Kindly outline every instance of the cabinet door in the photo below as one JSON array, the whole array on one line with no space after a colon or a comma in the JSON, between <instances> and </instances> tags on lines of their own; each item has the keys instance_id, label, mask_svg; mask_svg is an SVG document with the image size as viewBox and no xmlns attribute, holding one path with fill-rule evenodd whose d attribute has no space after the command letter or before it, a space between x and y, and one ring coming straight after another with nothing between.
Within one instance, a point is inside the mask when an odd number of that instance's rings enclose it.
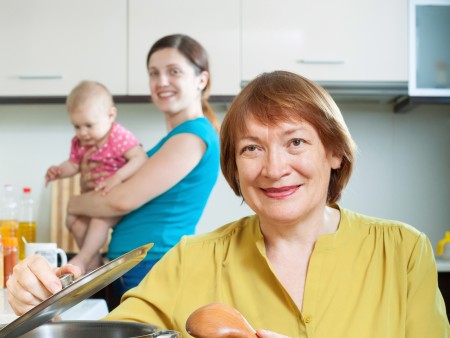
<instances>
[{"instance_id":1,"label":"cabinet door","mask_svg":"<svg viewBox=\"0 0 450 338\"><path fill-rule=\"evenodd\" d=\"M240 58L239 0L229 0L225 1L213 0L191 0L187 1L169 0L160 1L152 0L129 0L129 95L148 95L149 91L146 61L147 54L152 44L165 35L179 33L188 35L201 43L208 53L210 66L212 86L211 95L234 95L240 90Z\"/></svg>"},{"instance_id":2,"label":"cabinet door","mask_svg":"<svg viewBox=\"0 0 450 338\"><path fill-rule=\"evenodd\" d=\"M407 77L407 23L406 0L391 1L387 0L317 0L313 1L301 0L242 0L242 66L243 80L251 79L261 72L277 70L286 70L295 72L315 80L342 81L405 81Z\"/></svg>"},{"instance_id":3,"label":"cabinet door","mask_svg":"<svg viewBox=\"0 0 450 338\"><path fill-rule=\"evenodd\" d=\"M57 96L66 95L81 80L88 79L102 82L115 94L126 94L126 22L127 16L126 0L76 0L41 0L37 1L17 0L1 0L0 5L0 43L2 47L0 67L0 96Z\"/></svg>"}]
</instances>

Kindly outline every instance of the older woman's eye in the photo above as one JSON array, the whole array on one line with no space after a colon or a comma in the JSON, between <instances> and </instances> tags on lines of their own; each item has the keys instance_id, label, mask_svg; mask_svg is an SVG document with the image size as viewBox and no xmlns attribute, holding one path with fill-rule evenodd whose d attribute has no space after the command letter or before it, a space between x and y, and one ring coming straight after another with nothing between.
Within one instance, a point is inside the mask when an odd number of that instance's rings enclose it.
<instances>
[{"instance_id":1,"label":"older woman's eye","mask_svg":"<svg viewBox=\"0 0 450 338\"><path fill-rule=\"evenodd\" d=\"M296 147L301 146L304 142L305 144L305 140L298 138L294 139L291 142L292 145Z\"/></svg>"},{"instance_id":2,"label":"older woman's eye","mask_svg":"<svg viewBox=\"0 0 450 338\"><path fill-rule=\"evenodd\" d=\"M257 150L257 146L253 145L250 145L242 147L241 152L239 153L244 154L249 154L253 153Z\"/></svg>"},{"instance_id":3,"label":"older woman's eye","mask_svg":"<svg viewBox=\"0 0 450 338\"><path fill-rule=\"evenodd\" d=\"M152 78L156 77L158 74L156 71L150 71L149 73L149 77Z\"/></svg>"},{"instance_id":4,"label":"older woman's eye","mask_svg":"<svg viewBox=\"0 0 450 338\"><path fill-rule=\"evenodd\" d=\"M244 151L247 151L252 152L256 150L257 149L256 146L252 145L248 145L250 146L246 146L244 149Z\"/></svg>"}]
</instances>

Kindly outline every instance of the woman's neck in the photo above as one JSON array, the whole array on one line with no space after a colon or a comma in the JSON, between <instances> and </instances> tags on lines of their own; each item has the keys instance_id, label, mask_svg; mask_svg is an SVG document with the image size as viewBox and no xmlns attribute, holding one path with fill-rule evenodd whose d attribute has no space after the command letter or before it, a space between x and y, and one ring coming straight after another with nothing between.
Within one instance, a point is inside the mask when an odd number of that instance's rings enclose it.
<instances>
[{"instance_id":1,"label":"woman's neck","mask_svg":"<svg viewBox=\"0 0 450 338\"><path fill-rule=\"evenodd\" d=\"M179 125L186 121L195 119L204 116L201 104L201 102L197 103L199 104L192 105L181 111L177 112L165 112L165 118L167 130L169 132Z\"/></svg>"},{"instance_id":2,"label":"woman's neck","mask_svg":"<svg viewBox=\"0 0 450 338\"><path fill-rule=\"evenodd\" d=\"M288 246L292 245L296 246L300 244L302 246L313 247L319 236L336 232L340 221L340 214L339 210L326 206L322 213L316 215L312 215L308 218L295 223L296 224L276 224L261 220L261 230L264 235L266 247L275 247L288 245Z\"/></svg>"}]
</instances>

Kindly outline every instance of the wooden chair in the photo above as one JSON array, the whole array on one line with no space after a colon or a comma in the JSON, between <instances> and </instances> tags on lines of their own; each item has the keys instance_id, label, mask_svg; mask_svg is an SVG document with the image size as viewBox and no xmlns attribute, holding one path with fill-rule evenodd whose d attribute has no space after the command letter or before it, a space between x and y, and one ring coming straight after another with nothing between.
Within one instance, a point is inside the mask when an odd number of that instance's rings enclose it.
<instances>
[{"instance_id":1,"label":"wooden chair","mask_svg":"<svg viewBox=\"0 0 450 338\"><path fill-rule=\"evenodd\" d=\"M58 247L69 253L77 253L79 250L77 245L74 239L65 225L67 210L67 206L69 199L71 196L80 194L80 187L79 182L80 176L78 175L72 177L58 180L51 182L51 241L56 242Z\"/></svg>"}]
</instances>

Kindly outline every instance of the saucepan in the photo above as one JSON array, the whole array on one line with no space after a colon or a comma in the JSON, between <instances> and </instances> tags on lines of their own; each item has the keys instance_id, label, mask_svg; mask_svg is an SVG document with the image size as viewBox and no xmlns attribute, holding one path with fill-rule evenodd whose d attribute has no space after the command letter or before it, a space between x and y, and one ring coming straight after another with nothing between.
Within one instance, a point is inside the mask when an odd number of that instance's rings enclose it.
<instances>
[{"instance_id":1,"label":"saucepan","mask_svg":"<svg viewBox=\"0 0 450 338\"><path fill-rule=\"evenodd\" d=\"M169 331L159 330L158 327L147 324L129 322L111 321L60 321L44 324L20 336L22 338L51 338L55 337L74 338L98 338L102 337L115 338L131 338L135 337L144 338L180 338L179 332L173 331ZM0 333L1 338L1 330Z\"/></svg>"},{"instance_id":2,"label":"saucepan","mask_svg":"<svg viewBox=\"0 0 450 338\"><path fill-rule=\"evenodd\" d=\"M70 338L74 337L93 338L99 338L103 337L114 338L151 337L177 338L181 336L175 331L164 331L155 326L148 324L129 322L99 321L61 321L49 322L54 318L83 300L88 298L121 276L142 261L153 244L149 243L129 252L124 255L113 260L99 268L74 281L68 283L64 288L12 322L0 329L0 338L15 338L19 337L32 338L54 338L58 337Z\"/></svg>"}]
</instances>

